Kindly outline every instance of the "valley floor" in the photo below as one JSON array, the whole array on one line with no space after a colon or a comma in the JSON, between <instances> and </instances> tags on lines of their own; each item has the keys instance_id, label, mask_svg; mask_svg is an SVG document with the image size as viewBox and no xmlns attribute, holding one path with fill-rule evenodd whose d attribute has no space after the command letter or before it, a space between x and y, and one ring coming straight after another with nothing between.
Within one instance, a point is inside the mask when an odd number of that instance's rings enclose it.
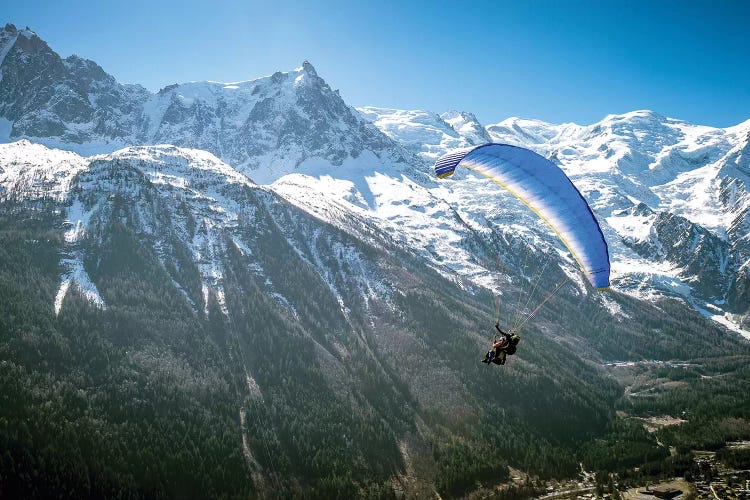
<instances>
[{"instance_id":1,"label":"valley floor","mask_svg":"<svg viewBox=\"0 0 750 500\"><path fill-rule=\"evenodd\" d=\"M707 451L695 451L695 464L705 471L702 476L691 481L681 477L677 477L656 482L651 481L629 488L619 487L616 493L607 491L607 487L600 488L598 495L594 473L583 471L578 478L562 481L549 481L539 488L547 492L533 498L545 500L577 500L602 498L607 499L638 500L653 500L661 498L680 500L697 499L729 499L746 500L750 499L750 470L737 470L727 466L716 459L716 453ZM496 495L502 496L508 485L497 486L494 491L485 490L469 495L473 498L491 498ZM523 481L513 481L518 485Z\"/></svg>"}]
</instances>

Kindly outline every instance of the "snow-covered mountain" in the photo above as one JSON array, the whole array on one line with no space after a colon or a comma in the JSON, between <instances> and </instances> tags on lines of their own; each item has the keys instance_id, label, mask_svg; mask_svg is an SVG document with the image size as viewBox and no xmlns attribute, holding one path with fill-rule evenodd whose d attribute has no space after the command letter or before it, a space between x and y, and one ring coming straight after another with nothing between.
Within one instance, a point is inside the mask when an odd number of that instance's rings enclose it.
<instances>
[{"instance_id":1,"label":"snow-covered mountain","mask_svg":"<svg viewBox=\"0 0 750 500\"><path fill-rule=\"evenodd\" d=\"M121 85L92 61L73 56L63 59L31 30L19 30L9 23L0 32L0 85L0 140L7 141L23 137L52 146L87 154L109 152L131 145L170 144L209 151L252 178L265 182L303 167L330 166L365 162L371 165L413 164L415 160L343 102L338 92L331 89L308 61L293 71L242 82L224 83L209 81L170 85L153 94L138 85Z\"/></svg>"},{"instance_id":2,"label":"snow-covered mountain","mask_svg":"<svg viewBox=\"0 0 750 500\"><path fill-rule=\"evenodd\" d=\"M226 465L240 468L234 479L246 488L225 490L238 496L263 496L275 490L282 496L385 496L395 490L416 497L470 489L485 471L455 469L454 455L471 466L488 460L487 433L493 433L491 480L508 464L553 476L576 474L582 443L593 443L606 433L622 390L610 374L625 360L660 368L675 360L695 362L696 350L714 359L701 368L700 379L711 381L716 357L744 354L743 342L694 310L737 329L748 309L750 122L726 129L700 127L645 111L608 117L591 127L512 118L486 128L471 114L349 107L307 63L292 71L238 83L198 82L172 85L154 94L137 85L120 85L93 62L73 56L62 59L33 32L8 25L0 33L0 259L2 375L27 396L18 402L32 414L54 415L41 421L42 444L22 443L35 453L48 449L49 422L73 422L93 438L79 446L84 467L101 462L129 477L141 454L124 457L102 444L125 448L142 436L181 448L168 454L207 469L224 484ZM539 219L496 185L465 171L443 181L435 179L430 166L442 153L491 140L526 146L554 160L564 168L598 214L613 257L613 294L591 293L569 253ZM478 363L493 318L515 326L551 289L570 280L524 329L523 353L497 373ZM142 496L180 490L186 479L154 467L134 480L157 485ZM501 422L518 431L510 443ZM669 384L684 386L682 370ZM108 460L88 456L102 448ZM198 491L225 491L213 484Z\"/></svg>"},{"instance_id":3,"label":"snow-covered mountain","mask_svg":"<svg viewBox=\"0 0 750 500\"><path fill-rule=\"evenodd\" d=\"M737 229L747 227L747 170L750 121L725 129L698 126L661 116L651 111L637 111L623 115L610 115L600 122L589 126L547 124L540 121L512 118L485 128L492 141L528 147L553 160L564 169L594 209L610 245L613 264L613 281L618 289L645 298L658 294L682 296L706 314L726 323L742 324L749 304L737 296L737 290L746 290L747 268L746 231ZM486 190L468 174L463 180L442 182L444 192L432 191L465 214L464 220L481 226L487 221L502 224L518 223L544 232L530 212L517 209L500 214L508 205L519 206L492 186ZM359 110L394 140L410 145L416 153L429 160L453 148L474 143L475 133L460 134L430 135L425 132L435 129L434 124L398 118L430 114L369 108ZM432 136L433 142L418 144Z\"/></svg>"},{"instance_id":4,"label":"snow-covered mountain","mask_svg":"<svg viewBox=\"0 0 750 500\"><path fill-rule=\"evenodd\" d=\"M559 124L514 118L484 127L472 113L411 111L366 107L354 110L306 63L290 72L237 83L197 82L171 85L152 95L140 86L119 84L94 63L75 56L62 59L34 33L7 25L0 34L0 118L6 142L20 137L88 155L94 152L109 153L129 145L168 144L208 151L257 183L268 184L290 202L346 230L349 217L361 217L427 258L437 269L483 286L498 287L496 265L475 251L504 234L559 253L569 275L576 276L575 266L548 229L511 197L483 179L464 173L441 183L431 177L429 165L448 150L491 141L523 145L553 160L567 172L596 212L612 250L614 287L645 299L662 294L682 296L695 307L721 321L740 325L748 311L748 202L746 187L750 170L750 121L724 130L700 126L645 111L609 116L594 125ZM19 183L3 183L6 190L19 190Z\"/></svg>"}]
</instances>

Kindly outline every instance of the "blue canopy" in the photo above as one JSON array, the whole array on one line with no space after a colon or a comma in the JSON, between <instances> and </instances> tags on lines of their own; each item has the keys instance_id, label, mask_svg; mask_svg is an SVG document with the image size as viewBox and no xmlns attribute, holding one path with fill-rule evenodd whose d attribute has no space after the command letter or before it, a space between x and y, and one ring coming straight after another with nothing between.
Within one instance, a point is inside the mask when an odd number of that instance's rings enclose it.
<instances>
[{"instance_id":1,"label":"blue canopy","mask_svg":"<svg viewBox=\"0 0 750 500\"><path fill-rule=\"evenodd\" d=\"M434 167L437 177L445 178L453 174L456 168L462 166L484 175L519 199L549 225L569 250L594 287L601 290L608 289L610 270L608 247L597 220L584 198L563 171L551 161L528 149L510 145L490 143L452 152L438 159Z\"/></svg>"}]
</instances>

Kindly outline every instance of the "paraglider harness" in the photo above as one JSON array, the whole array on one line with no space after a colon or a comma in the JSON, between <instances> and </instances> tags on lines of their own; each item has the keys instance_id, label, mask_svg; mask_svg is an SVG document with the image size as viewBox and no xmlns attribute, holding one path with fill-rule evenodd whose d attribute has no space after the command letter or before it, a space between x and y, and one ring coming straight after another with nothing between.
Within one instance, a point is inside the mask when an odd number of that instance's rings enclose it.
<instances>
[{"instance_id":1,"label":"paraglider harness","mask_svg":"<svg viewBox=\"0 0 750 500\"><path fill-rule=\"evenodd\" d=\"M506 356L515 354L518 342L520 341L520 336L516 333L508 333L501 330L496 322L495 327L499 334L494 335L493 348L487 352L482 362L489 364L490 363L501 365L505 364ZM502 339L498 338L502 335Z\"/></svg>"}]
</instances>

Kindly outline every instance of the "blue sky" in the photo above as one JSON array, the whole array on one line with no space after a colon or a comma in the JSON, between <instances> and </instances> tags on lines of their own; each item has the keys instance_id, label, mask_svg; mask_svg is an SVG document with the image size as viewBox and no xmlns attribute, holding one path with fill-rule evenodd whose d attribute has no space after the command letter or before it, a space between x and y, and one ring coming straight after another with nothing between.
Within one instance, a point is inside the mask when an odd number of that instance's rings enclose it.
<instances>
[{"instance_id":1,"label":"blue sky","mask_svg":"<svg viewBox=\"0 0 750 500\"><path fill-rule=\"evenodd\" d=\"M317 0L303 1L278 0L150 1L29 1L8 3L1 9L3 21L32 28L64 57L74 53L94 60L121 82L140 83L153 91L172 83L196 80L239 81L293 69L307 58L332 87L339 89L347 104L441 111L452 109L471 111L486 125L513 116L556 122L594 123L608 114L647 109L696 123L725 127L750 119L750 2L742 0L565 1L561 0L472 1Z\"/></svg>"}]
</instances>

